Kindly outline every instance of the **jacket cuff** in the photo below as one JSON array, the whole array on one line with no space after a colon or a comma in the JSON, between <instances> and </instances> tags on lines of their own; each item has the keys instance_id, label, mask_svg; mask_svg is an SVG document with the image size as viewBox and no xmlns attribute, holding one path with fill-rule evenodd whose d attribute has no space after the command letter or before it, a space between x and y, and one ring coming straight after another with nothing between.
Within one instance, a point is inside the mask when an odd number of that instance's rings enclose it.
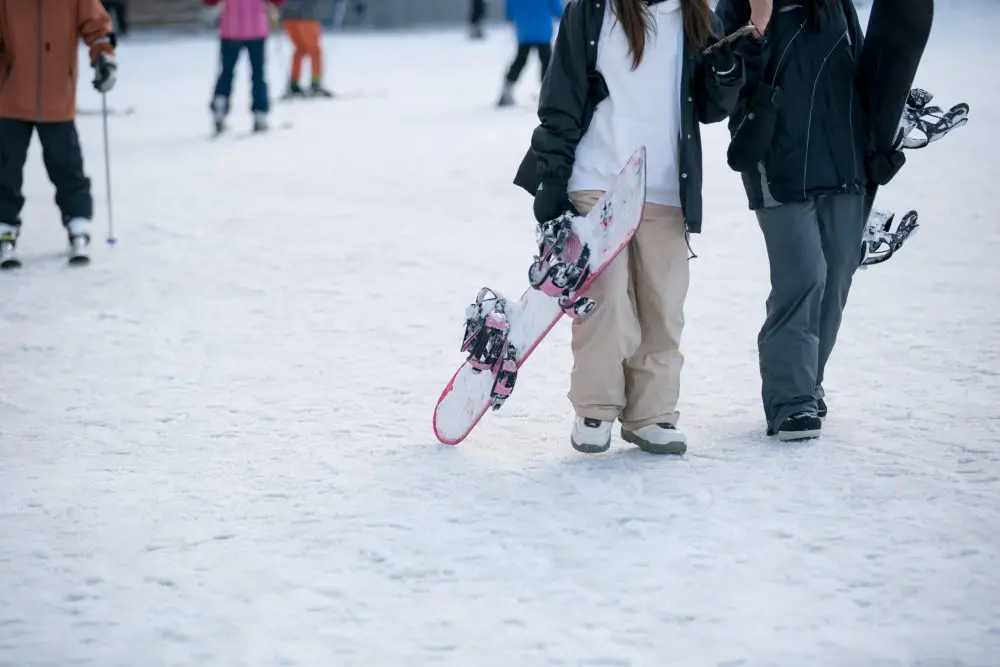
<instances>
[{"instance_id":1,"label":"jacket cuff","mask_svg":"<svg viewBox=\"0 0 1000 667\"><path fill-rule=\"evenodd\" d=\"M112 32L108 37L99 39L93 42L89 48L90 62L92 66L96 65L99 54L104 53L114 55L116 40Z\"/></svg>"}]
</instances>

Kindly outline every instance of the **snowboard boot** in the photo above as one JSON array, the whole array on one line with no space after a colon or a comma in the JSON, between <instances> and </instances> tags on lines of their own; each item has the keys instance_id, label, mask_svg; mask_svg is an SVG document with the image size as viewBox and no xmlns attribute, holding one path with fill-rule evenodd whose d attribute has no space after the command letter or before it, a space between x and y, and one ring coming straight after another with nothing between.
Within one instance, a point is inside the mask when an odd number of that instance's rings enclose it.
<instances>
[{"instance_id":1,"label":"snowboard boot","mask_svg":"<svg viewBox=\"0 0 1000 667\"><path fill-rule=\"evenodd\" d=\"M818 414L812 411L800 411L786 418L778 428L776 432L770 433L777 436L780 441L795 441L819 438L821 433L822 421Z\"/></svg>"},{"instance_id":2,"label":"snowboard boot","mask_svg":"<svg viewBox=\"0 0 1000 667\"><path fill-rule=\"evenodd\" d=\"M485 39L485 32L481 24L477 24L470 25L470 39L475 40L481 40Z\"/></svg>"},{"instance_id":3,"label":"snowboard boot","mask_svg":"<svg viewBox=\"0 0 1000 667\"><path fill-rule=\"evenodd\" d=\"M817 400L817 416L821 418L826 418L828 411L827 405L822 397Z\"/></svg>"},{"instance_id":4,"label":"snowboard boot","mask_svg":"<svg viewBox=\"0 0 1000 667\"><path fill-rule=\"evenodd\" d=\"M67 222L65 226L68 235L69 245L69 263L72 265L84 265L90 263L89 249L91 238L91 220L83 218L73 218Z\"/></svg>"},{"instance_id":5,"label":"snowboard boot","mask_svg":"<svg viewBox=\"0 0 1000 667\"><path fill-rule=\"evenodd\" d=\"M228 114L229 104L228 98L224 96L216 96L213 100L211 106L214 131L216 135L222 134L226 129L225 120Z\"/></svg>"},{"instance_id":6,"label":"snowboard boot","mask_svg":"<svg viewBox=\"0 0 1000 667\"><path fill-rule=\"evenodd\" d=\"M515 103L513 96L513 83L505 80L502 90L501 95L497 103L497 107L506 107L514 105Z\"/></svg>"},{"instance_id":7,"label":"snowboard boot","mask_svg":"<svg viewBox=\"0 0 1000 667\"><path fill-rule=\"evenodd\" d=\"M577 416L571 434L571 443L574 449L583 453L599 453L606 452L610 447L613 422Z\"/></svg>"},{"instance_id":8,"label":"snowboard boot","mask_svg":"<svg viewBox=\"0 0 1000 667\"><path fill-rule=\"evenodd\" d=\"M253 132L256 133L268 131L269 127L267 117L267 113L259 111L253 114L254 119L253 124Z\"/></svg>"},{"instance_id":9,"label":"snowboard boot","mask_svg":"<svg viewBox=\"0 0 1000 667\"><path fill-rule=\"evenodd\" d=\"M14 269L20 267L21 263L16 254L16 244L19 233L19 226L5 223L0 223L0 270Z\"/></svg>"},{"instance_id":10,"label":"snowboard boot","mask_svg":"<svg viewBox=\"0 0 1000 667\"><path fill-rule=\"evenodd\" d=\"M330 98L334 97L334 94L330 91L322 86L320 81L317 80L312 82L310 90L311 97Z\"/></svg>"},{"instance_id":11,"label":"snowboard boot","mask_svg":"<svg viewBox=\"0 0 1000 667\"><path fill-rule=\"evenodd\" d=\"M673 424L664 422L649 425L638 428L633 431L626 429L624 424L621 428L621 435L624 440L639 447L642 451L653 454L666 455L683 455L686 451L686 438L683 433L679 432Z\"/></svg>"}]
</instances>

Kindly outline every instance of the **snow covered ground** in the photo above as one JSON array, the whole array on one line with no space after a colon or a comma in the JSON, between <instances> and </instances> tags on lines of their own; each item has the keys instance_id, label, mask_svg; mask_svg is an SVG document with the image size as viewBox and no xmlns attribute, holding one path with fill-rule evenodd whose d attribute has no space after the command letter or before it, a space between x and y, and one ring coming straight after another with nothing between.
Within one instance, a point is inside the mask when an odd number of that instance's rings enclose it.
<instances>
[{"instance_id":1,"label":"snow covered ground","mask_svg":"<svg viewBox=\"0 0 1000 667\"><path fill-rule=\"evenodd\" d=\"M534 240L529 197L509 184L535 121L530 105L538 71L533 63L520 87L523 109L491 109L512 45L506 31L472 44L459 31L327 37L329 84L362 95L349 101L275 105L274 120L295 126L263 137L209 141L207 109L217 49L210 38L128 40L120 47L120 84L110 103L138 112L110 120L117 247L98 244L90 268L69 270L58 255L65 243L36 144L27 172L23 270L0 278L0 666L201 666L602 665L908 667L993 667L1000 661L1000 239L995 207L999 82L995 74L997 8L941 13L919 80L944 106L965 99L973 106L970 125L917 154L879 200L882 207L920 210L923 229L891 262L859 274L828 380L831 414L820 442L780 446L764 437L754 347L767 289L764 246L736 175L725 169L723 126L706 131L706 233L695 240L682 410L691 448L683 459L649 457L618 441L609 454L586 458L569 448L568 325L564 320L532 358L510 402L457 447L439 446L430 430L434 402L458 363L462 312L482 284L513 294L522 290ZM105 207L100 119L78 121L102 225ZM234 124L249 126L246 63L240 65ZM278 89L288 44L271 47L271 82ZM100 101L83 81L80 105L95 109Z\"/></svg>"}]
</instances>

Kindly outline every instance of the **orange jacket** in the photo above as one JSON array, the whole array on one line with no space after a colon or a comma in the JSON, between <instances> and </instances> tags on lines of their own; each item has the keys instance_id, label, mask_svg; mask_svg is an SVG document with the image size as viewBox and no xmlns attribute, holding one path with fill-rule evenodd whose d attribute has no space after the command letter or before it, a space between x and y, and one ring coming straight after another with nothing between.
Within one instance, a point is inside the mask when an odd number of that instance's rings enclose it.
<instances>
[{"instance_id":1,"label":"orange jacket","mask_svg":"<svg viewBox=\"0 0 1000 667\"><path fill-rule=\"evenodd\" d=\"M99 0L0 0L0 117L40 122L68 121L75 119L78 60L78 39L82 38L90 48L90 61L93 66L100 51L114 52L111 20Z\"/></svg>"}]
</instances>

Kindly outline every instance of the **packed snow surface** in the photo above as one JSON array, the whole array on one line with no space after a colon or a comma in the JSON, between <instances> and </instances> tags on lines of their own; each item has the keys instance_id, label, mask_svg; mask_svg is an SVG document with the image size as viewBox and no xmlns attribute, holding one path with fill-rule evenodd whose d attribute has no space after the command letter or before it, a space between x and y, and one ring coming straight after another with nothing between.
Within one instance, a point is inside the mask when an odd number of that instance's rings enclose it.
<instances>
[{"instance_id":1,"label":"packed snow surface","mask_svg":"<svg viewBox=\"0 0 1000 667\"><path fill-rule=\"evenodd\" d=\"M294 125L269 136L209 141L209 102L218 44L209 37L127 39L120 45L120 82L108 102L137 112L110 120L117 247L97 238L92 266L70 270L60 255L65 243L36 142L26 173L22 271L0 276L0 666L373 666L994 667L1000 663L1000 233L996 213L1000 80L995 76L997 7L971 5L941 13L918 80L943 107L965 99L972 105L970 125L917 153L879 197L880 208L920 210L921 231L889 262L858 274L827 383L830 414L819 442L782 445L764 437L755 344L768 288L764 245L737 176L726 169L724 126L706 129L705 233L694 238L681 410L690 448L684 458L652 458L619 441L604 455L586 457L570 448L568 320L564 319L537 350L509 402L456 447L438 445L430 427L434 404L459 362L463 312L483 284L509 295L521 292L534 246L531 199L510 183L533 129L537 64L525 71L518 109L492 109L513 45L506 27L497 26L485 42L468 42L461 31L326 36L328 84L352 100L274 105L273 122ZM106 212L100 118L78 120L101 226ZM249 128L248 67L240 63L232 120L238 133ZM269 46L272 95L283 87L288 41ZM96 109L100 100L83 80L79 105Z\"/></svg>"}]
</instances>

